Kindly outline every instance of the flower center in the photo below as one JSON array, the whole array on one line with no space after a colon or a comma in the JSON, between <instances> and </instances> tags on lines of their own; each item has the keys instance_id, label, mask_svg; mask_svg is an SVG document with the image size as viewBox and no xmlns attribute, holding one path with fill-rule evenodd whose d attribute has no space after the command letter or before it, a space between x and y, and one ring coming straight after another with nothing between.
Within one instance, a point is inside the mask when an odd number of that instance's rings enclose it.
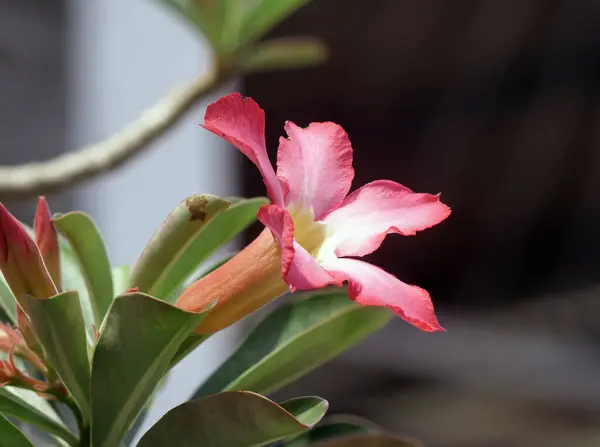
<instances>
[{"instance_id":1,"label":"flower center","mask_svg":"<svg viewBox=\"0 0 600 447\"><path fill-rule=\"evenodd\" d=\"M312 255L316 257L326 237L327 229L325 224L319 221L315 221L312 209L298 206L294 204L287 206L294 223L294 237L297 242Z\"/></svg>"}]
</instances>

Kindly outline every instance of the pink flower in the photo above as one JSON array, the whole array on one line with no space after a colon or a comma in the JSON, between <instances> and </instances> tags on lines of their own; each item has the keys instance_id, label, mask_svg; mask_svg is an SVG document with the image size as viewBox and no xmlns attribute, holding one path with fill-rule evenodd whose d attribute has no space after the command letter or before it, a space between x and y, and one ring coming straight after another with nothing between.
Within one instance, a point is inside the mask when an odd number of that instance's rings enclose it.
<instances>
[{"instance_id":1,"label":"pink flower","mask_svg":"<svg viewBox=\"0 0 600 447\"><path fill-rule=\"evenodd\" d=\"M256 216L270 230L271 236L264 232L255 242L231 261L215 271L216 275L187 290L177 302L184 307L194 301L199 305L198 296L202 292L211 297L215 280L223 283L213 289L215 297L225 297L225 307L238 318L244 316L241 307L247 313L264 304L267 298L254 292L251 298L232 300L225 290L227 285L239 289L234 293L249 292L238 277L258 288L271 272L274 251L278 254L279 274L291 291L316 289L348 282L350 298L362 305L388 307L408 322L425 331L443 330L438 322L428 293L421 288L403 283L394 276L375 266L351 257L361 257L375 251L389 233L411 235L437 224L450 215L450 209L440 201L437 195L415 193L400 184L387 180L374 181L349 194L354 172L352 165L352 148L346 132L338 125L330 122L310 124L306 129L289 122L284 125L288 138L280 138L276 174L268 158L264 135L265 112L252 100L235 93L222 98L208 107L203 127L233 144L257 166L263 177L271 203L262 207ZM279 250L274 250L265 239L269 239L272 247L274 237ZM275 290L274 283L271 279L266 287ZM210 327L211 314L205 321Z\"/></svg>"}]
</instances>

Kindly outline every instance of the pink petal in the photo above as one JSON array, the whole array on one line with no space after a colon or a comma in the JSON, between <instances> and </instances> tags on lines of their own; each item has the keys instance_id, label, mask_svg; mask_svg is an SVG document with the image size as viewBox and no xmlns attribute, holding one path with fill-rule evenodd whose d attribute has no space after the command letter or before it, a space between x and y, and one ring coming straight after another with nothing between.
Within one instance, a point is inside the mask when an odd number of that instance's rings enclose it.
<instances>
[{"instance_id":1,"label":"pink petal","mask_svg":"<svg viewBox=\"0 0 600 447\"><path fill-rule=\"evenodd\" d=\"M264 112L253 99L245 97L238 93L232 93L209 105L206 111L203 127L226 140L235 146L257 166L262 175L269 196L274 203L283 205L283 194L282 187L273 169L267 153L265 141L265 117Z\"/></svg>"},{"instance_id":2,"label":"pink petal","mask_svg":"<svg viewBox=\"0 0 600 447\"><path fill-rule=\"evenodd\" d=\"M313 123L303 129L288 121L285 126L289 139L281 138L277 159L277 176L287 184L289 188L285 203L295 203L313 209L315 219L319 220L322 216L339 205L349 191L354 174L352 166L352 148L346 132L339 125L330 122L322 123Z\"/></svg>"},{"instance_id":3,"label":"pink petal","mask_svg":"<svg viewBox=\"0 0 600 447\"><path fill-rule=\"evenodd\" d=\"M294 224L291 216L286 209L275 205L263 205L256 216L265 226L269 228L280 246L282 251L282 272L283 278L288 284L292 292L296 290L311 290L320 288L330 284L340 284L332 276L328 274L304 248L294 240Z\"/></svg>"},{"instance_id":4,"label":"pink petal","mask_svg":"<svg viewBox=\"0 0 600 447\"><path fill-rule=\"evenodd\" d=\"M439 324L428 292L416 286L405 284L392 275L377 267L362 261L351 259L337 259L324 265L325 269L339 280L347 280L349 285L349 297L364 306L381 306L389 308L402 318L422 330L428 332L444 330Z\"/></svg>"},{"instance_id":5,"label":"pink petal","mask_svg":"<svg viewBox=\"0 0 600 447\"><path fill-rule=\"evenodd\" d=\"M449 216L451 211L449 207L439 201L439 197L431 194L414 193L409 189L395 182L386 180L378 180L370 183L355 191L346 198L340 207L325 216L323 220L331 230L335 244L335 252L337 256L363 256L373 252L378 248L389 233L398 233L404 235L413 235L418 231L431 227L439 223Z\"/></svg>"}]
</instances>

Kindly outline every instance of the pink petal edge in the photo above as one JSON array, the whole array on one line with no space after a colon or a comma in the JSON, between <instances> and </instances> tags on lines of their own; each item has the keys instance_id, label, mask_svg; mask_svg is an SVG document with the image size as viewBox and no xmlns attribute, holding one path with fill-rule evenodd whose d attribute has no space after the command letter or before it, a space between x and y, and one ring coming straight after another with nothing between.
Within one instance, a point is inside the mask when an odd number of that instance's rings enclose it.
<instances>
[{"instance_id":1,"label":"pink petal edge","mask_svg":"<svg viewBox=\"0 0 600 447\"><path fill-rule=\"evenodd\" d=\"M303 207L312 209L317 220L331 210L340 205L350 189L354 174L354 170L352 166L353 152L348 136L342 127L332 122L312 123L306 128L302 128L289 121L284 125L288 138L281 138L277 157L277 176L288 185L289 189L285 198L286 204L294 203Z\"/></svg>"},{"instance_id":2,"label":"pink petal edge","mask_svg":"<svg viewBox=\"0 0 600 447\"><path fill-rule=\"evenodd\" d=\"M448 217L451 212L450 208L441 202L438 195L434 195L423 193L415 193L408 188L395 182L387 180L379 180L367 184L350 194L339 207L328 214L322 220L333 230L336 243L335 252L337 256L364 256L378 249L388 233L397 233L407 236L436 225Z\"/></svg>"},{"instance_id":3,"label":"pink petal edge","mask_svg":"<svg viewBox=\"0 0 600 447\"><path fill-rule=\"evenodd\" d=\"M347 280L349 288L349 297L364 306L374 306L387 307L403 319L418 328L426 332L445 331L439 324L434 312L433 304L427 291L418 287L404 283L394 276L371 264L362 261L351 259L338 259L323 266L326 270L340 281Z\"/></svg>"},{"instance_id":4,"label":"pink petal edge","mask_svg":"<svg viewBox=\"0 0 600 447\"><path fill-rule=\"evenodd\" d=\"M206 112L204 122L201 126L229 142L235 146L255 164L261 173L269 196L274 203L283 205L283 194L282 187L274 171L266 150L265 137L265 117L264 112L253 99L247 98L236 92L225 96L208 106Z\"/></svg>"}]
</instances>

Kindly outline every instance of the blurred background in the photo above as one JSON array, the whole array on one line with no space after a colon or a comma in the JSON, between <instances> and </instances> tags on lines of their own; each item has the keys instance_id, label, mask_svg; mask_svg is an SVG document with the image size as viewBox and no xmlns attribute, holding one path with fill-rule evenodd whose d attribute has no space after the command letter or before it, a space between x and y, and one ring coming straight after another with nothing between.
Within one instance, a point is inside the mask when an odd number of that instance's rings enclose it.
<instances>
[{"instance_id":1,"label":"blurred background","mask_svg":"<svg viewBox=\"0 0 600 447\"><path fill-rule=\"evenodd\" d=\"M348 131L355 151L356 187L379 178L393 179L419 192L440 193L454 213L446 222L415 237L391 236L369 260L431 293L446 334L424 334L398 319L357 348L276 394L276 398L316 393L330 400L332 413L358 413L394 431L418 437L431 447L596 447L600 445L600 233L600 12L600 2L592 0L404 0L314 0L272 32L272 36L307 34L322 38L330 46L330 60L316 68L239 77L213 96L237 89L254 98L267 112L267 143L274 156L285 119L304 126L313 121L336 121ZM0 164L39 160L106 137L131 120L173 86L206 69L209 51L183 24L151 0L21 0L0 0ZM176 203L192 193L265 195L257 170L235 151L197 126L204 114L200 106L153 148L125 166L64 193L48 196L55 212L77 208L91 213L107 238L113 263L134 263L150 235ZM206 345L181 367L205 378L253 322L244 321ZM158 401L157 415L186 398L195 385L172 379ZM31 219L34 201L11 201L6 204L26 221Z\"/></svg>"}]
</instances>

